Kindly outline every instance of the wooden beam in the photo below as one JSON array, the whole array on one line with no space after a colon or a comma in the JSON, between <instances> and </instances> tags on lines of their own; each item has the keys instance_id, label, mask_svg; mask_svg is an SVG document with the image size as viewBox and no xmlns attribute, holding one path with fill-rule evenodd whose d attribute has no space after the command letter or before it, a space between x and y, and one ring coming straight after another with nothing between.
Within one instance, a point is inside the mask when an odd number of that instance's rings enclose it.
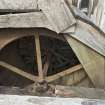
<instances>
[{"instance_id":1,"label":"wooden beam","mask_svg":"<svg viewBox=\"0 0 105 105\"><path fill-rule=\"evenodd\" d=\"M41 12L33 12L29 13L25 13L17 14L12 14L0 15L0 28L33 28L37 27L38 28L42 27L47 28L51 30L55 31L52 27L45 15Z\"/></svg>"},{"instance_id":2,"label":"wooden beam","mask_svg":"<svg viewBox=\"0 0 105 105\"><path fill-rule=\"evenodd\" d=\"M65 37L67 40L69 44L77 56L82 65L83 65L84 69L92 82L96 88L105 88L105 57L102 56L93 50L86 46L80 42L69 36L64 35L66 36Z\"/></svg>"},{"instance_id":3,"label":"wooden beam","mask_svg":"<svg viewBox=\"0 0 105 105\"><path fill-rule=\"evenodd\" d=\"M41 50L40 43L39 34L37 33L33 36L35 36L35 43L36 51L37 63L39 76L39 80L42 81L44 80L44 75L42 67L42 63L41 54Z\"/></svg>"},{"instance_id":4,"label":"wooden beam","mask_svg":"<svg viewBox=\"0 0 105 105\"><path fill-rule=\"evenodd\" d=\"M25 0L21 0L15 1L17 0L13 1L15 0L0 0L0 12L21 12L26 11L26 12L30 11L34 11L38 9L37 7L38 3L37 5L37 0L27 0L23 1Z\"/></svg>"},{"instance_id":5,"label":"wooden beam","mask_svg":"<svg viewBox=\"0 0 105 105\"><path fill-rule=\"evenodd\" d=\"M105 34L101 32L96 28L91 25L88 24L80 20L77 21L77 26L75 32L76 33L70 34L69 35L81 42L87 46L91 48L100 54L104 56L105 56Z\"/></svg>"},{"instance_id":6,"label":"wooden beam","mask_svg":"<svg viewBox=\"0 0 105 105\"><path fill-rule=\"evenodd\" d=\"M48 19L53 27L54 27L57 33L63 32L64 31L71 26L76 23L76 21L71 12L69 8L65 2L64 0L52 0L54 1L50 0L38 0L39 8L41 9Z\"/></svg>"},{"instance_id":7,"label":"wooden beam","mask_svg":"<svg viewBox=\"0 0 105 105\"><path fill-rule=\"evenodd\" d=\"M35 76L26 72L25 72L22 70L16 67L14 67L14 66L9 64L2 61L0 61L0 66L1 66L7 69L8 70L20 75L23 77L35 82L38 81L38 77Z\"/></svg>"},{"instance_id":8,"label":"wooden beam","mask_svg":"<svg viewBox=\"0 0 105 105\"><path fill-rule=\"evenodd\" d=\"M47 77L46 80L47 82L51 82L65 76L73 73L74 72L78 71L78 70L82 69L82 65L80 64L78 65L77 65L73 67L63 71L63 72L58 73L52 76Z\"/></svg>"},{"instance_id":9,"label":"wooden beam","mask_svg":"<svg viewBox=\"0 0 105 105\"><path fill-rule=\"evenodd\" d=\"M55 28L54 28L45 15L45 13L44 15L41 11L39 12L34 12L26 13L16 14L12 14L0 15L0 28L46 28L48 29L56 32ZM75 28L75 26L71 26L67 28L68 29L64 31L64 33L73 32L74 32Z\"/></svg>"}]
</instances>

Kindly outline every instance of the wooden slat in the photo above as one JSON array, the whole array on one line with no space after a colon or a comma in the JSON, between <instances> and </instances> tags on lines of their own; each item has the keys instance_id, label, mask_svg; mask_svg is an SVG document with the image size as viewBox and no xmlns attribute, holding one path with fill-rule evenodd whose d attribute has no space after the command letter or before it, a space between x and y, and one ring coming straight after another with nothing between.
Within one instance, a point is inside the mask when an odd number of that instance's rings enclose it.
<instances>
[{"instance_id":1,"label":"wooden slat","mask_svg":"<svg viewBox=\"0 0 105 105\"><path fill-rule=\"evenodd\" d=\"M105 88L105 57L102 56L91 49L84 45L78 41L69 36L65 36L68 42L77 56L84 68L86 72L91 80L95 87L100 88Z\"/></svg>"},{"instance_id":2,"label":"wooden slat","mask_svg":"<svg viewBox=\"0 0 105 105\"><path fill-rule=\"evenodd\" d=\"M56 74L52 76L47 77L46 80L46 81L51 82L65 76L77 71L81 69L82 67L82 65L78 64L80 65L75 66L64 71Z\"/></svg>"},{"instance_id":3,"label":"wooden slat","mask_svg":"<svg viewBox=\"0 0 105 105\"><path fill-rule=\"evenodd\" d=\"M52 0L54 1L50 0L39 0L38 5L39 3L39 8L42 9L42 10L52 25L55 29L57 33L59 33L70 27L72 25L76 23L75 19L72 14L70 10L66 4L64 0Z\"/></svg>"},{"instance_id":4,"label":"wooden slat","mask_svg":"<svg viewBox=\"0 0 105 105\"><path fill-rule=\"evenodd\" d=\"M29 12L27 11L35 11L37 8L37 0L24 0L26 1L22 0L17 0L19 1L15 0L16 1L12 0L0 0L0 12L15 12L13 11L17 12L16 11L18 12L25 11Z\"/></svg>"},{"instance_id":5,"label":"wooden slat","mask_svg":"<svg viewBox=\"0 0 105 105\"><path fill-rule=\"evenodd\" d=\"M42 81L44 80L44 75L42 67L42 63L41 54L41 50L40 43L39 34L37 32L35 35L35 43L36 51L37 63L39 76L39 80Z\"/></svg>"},{"instance_id":6,"label":"wooden slat","mask_svg":"<svg viewBox=\"0 0 105 105\"><path fill-rule=\"evenodd\" d=\"M8 70L20 75L23 77L33 81L38 81L38 77L35 76L26 72L25 72L22 70L16 67L14 67L14 66L9 64L2 61L0 61L0 66L1 66L7 69Z\"/></svg>"},{"instance_id":7,"label":"wooden slat","mask_svg":"<svg viewBox=\"0 0 105 105\"><path fill-rule=\"evenodd\" d=\"M105 34L104 34L96 29L92 26L86 23L79 20L77 22L77 26L75 32L75 33L69 35L83 43L97 52L104 56L105 56Z\"/></svg>"}]
</instances>

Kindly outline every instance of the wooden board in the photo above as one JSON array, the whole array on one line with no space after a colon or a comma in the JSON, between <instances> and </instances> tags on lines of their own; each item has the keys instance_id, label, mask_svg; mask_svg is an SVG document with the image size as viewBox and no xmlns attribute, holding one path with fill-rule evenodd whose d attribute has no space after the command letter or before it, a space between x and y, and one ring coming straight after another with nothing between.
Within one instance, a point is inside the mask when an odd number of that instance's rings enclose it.
<instances>
[{"instance_id":1,"label":"wooden board","mask_svg":"<svg viewBox=\"0 0 105 105\"><path fill-rule=\"evenodd\" d=\"M24 11L28 11L26 12L31 11L35 11L37 8L37 0L24 0L26 1L22 0L17 0L19 1L15 0L0 0L0 12L12 12L16 11L14 12L18 11L16 12Z\"/></svg>"},{"instance_id":2,"label":"wooden board","mask_svg":"<svg viewBox=\"0 0 105 105\"><path fill-rule=\"evenodd\" d=\"M52 25L55 29L57 33L58 33L62 32L68 28L72 25L76 23L76 21L67 5L66 4L64 0L52 0L54 1L50 0L40 0L38 1L39 7L43 12L46 16Z\"/></svg>"},{"instance_id":3,"label":"wooden board","mask_svg":"<svg viewBox=\"0 0 105 105\"><path fill-rule=\"evenodd\" d=\"M83 43L89 47L93 49L97 52L104 56L105 56L105 34L96 29L92 26L80 20L77 21L77 26L75 32L75 33L69 35Z\"/></svg>"},{"instance_id":4,"label":"wooden board","mask_svg":"<svg viewBox=\"0 0 105 105\"><path fill-rule=\"evenodd\" d=\"M91 49L87 47L78 41L69 36L65 36L68 42L77 56L79 60L83 66L86 72L91 80L95 87L100 88L105 88L105 58Z\"/></svg>"}]
</instances>

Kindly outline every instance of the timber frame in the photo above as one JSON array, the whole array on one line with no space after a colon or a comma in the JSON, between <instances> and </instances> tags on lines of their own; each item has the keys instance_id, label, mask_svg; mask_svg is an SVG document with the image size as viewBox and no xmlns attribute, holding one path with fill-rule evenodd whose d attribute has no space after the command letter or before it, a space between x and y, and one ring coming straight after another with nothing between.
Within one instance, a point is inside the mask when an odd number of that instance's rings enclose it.
<instances>
[{"instance_id":1,"label":"timber frame","mask_svg":"<svg viewBox=\"0 0 105 105\"><path fill-rule=\"evenodd\" d=\"M82 13L70 4L69 4L68 0L53 0L53 3L52 0L43 0L31 0L29 4L33 3L33 2L34 1L35 5L34 4L32 8L29 8L30 6L24 4L22 9L20 5L18 5L16 9L16 7L10 6L10 8L4 9L5 8L6 8L4 4L4 7L0 9L2 10L9 11L17 11L21 12L23 11L27 11L26 13L14 14L10 14L0 15L0 50L5 47L5 46L11 42L24 36L34 35L35 37L36 48L37 56L38 69L39 73L39 78L29 74L27 74L21 70L17 68L2 61L0 61L0 66L2 66L11 70L12 71L17 73L33 81L37 81L35 80L41 81L45 79L49 82L51 82L55 78L59 78L59 74L61 76L67 75L73 72L74 71L79 70L83 67L86 72L91 80L95 87L100 88L105 88L105 35L96 25L92 23L93 22ZM68 42L77 56L80 61L82 65L79 65L63 72L64 73L57 74L54 76L45 78L44 75L42 68L41 56L40 51L40 47L39 34L50 34L48 33L52 33L51 36L64 37ZM50 29L48 30L54 31L54 35L53 32L48 31L47 33L46 29ZM28 3L29 0L27 0ZM64 40L63 37L62 40ZM1 1L0 4L1 6Z\"/></svg>"}]
</instances>

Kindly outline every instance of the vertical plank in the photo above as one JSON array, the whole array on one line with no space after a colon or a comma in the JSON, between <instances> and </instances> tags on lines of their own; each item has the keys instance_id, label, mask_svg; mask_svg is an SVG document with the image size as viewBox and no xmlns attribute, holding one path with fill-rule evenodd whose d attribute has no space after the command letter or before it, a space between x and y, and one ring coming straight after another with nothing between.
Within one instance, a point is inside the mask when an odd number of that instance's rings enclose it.
<instances>
[{"instance_id":1,"label":"vertical plank","mask_svg":"<svg viewBox=\"0 0 105 105\"><path fill-rule=\"evenodd\" d=\"M91 80L95 87L100 88L105 88L105 58L91 49L84 45L80 42L76 40L69 36L65 36L65 37L67 40L69 44L72 48L75 53L83 66L87 74Z\"/></svg>"},{"instance_id":2,"label":"vertical plank","mask_svg":"<svg viewBox=\"0 0 105 105\"><path fill-rule=\"evenodd\" d=\"M40 42L39 38L39 34L37 32L35 35L35 41L36 49L37 63L38 67L39 79L41 82L44 78L44 74L43 73L42 66L41 53Z\"/></svg>"}]
</instances>

